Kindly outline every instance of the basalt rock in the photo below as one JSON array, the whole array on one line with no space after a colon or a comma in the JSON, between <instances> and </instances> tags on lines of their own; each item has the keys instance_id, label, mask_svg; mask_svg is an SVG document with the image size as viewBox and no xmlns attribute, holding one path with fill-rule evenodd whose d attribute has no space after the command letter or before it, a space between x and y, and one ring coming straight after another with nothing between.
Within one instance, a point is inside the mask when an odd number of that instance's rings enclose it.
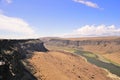
<instances>
[{"instance_id":1,"label":"basalt rock","mask_svg":"<svg viewBox=\"0 0 120 80\"><path fill-rule=\"evenodd\" d=\"M118 36L117 38L109 39L102 38L98 39L92 39L92 38L77 40L78 39L74 40L69 39L65 38L67 39L61 38L44 38L40 39L44 41L46 45L52 46L65 47L75 48L84 50L93 51L93 49L94 49L97 51L104 51L104 53L109 53L120 52L120 39ZM94 48L92 49L90 48Z\"/></svg>"},{"instance_id":2,"label":"basalt rock","mask_svg":"<svg viewBox=\"0 0 120 80\"><path fill-rule=\"evenodd\" d=\"M35 51L39 51L44 52L49 51L44 47L43 42L38 39L34 40L35 39L23 40L11 40L3 39L5 40L0 40L0 80L37 80L36 76L35 78L34 76L31 71L30 71L27 69L26 68L27 66L22 63L26 61L23 61L27 58L31 57L33 52ZM27 55L31 55L30 57Z\"/></svg>"}]
</instances>

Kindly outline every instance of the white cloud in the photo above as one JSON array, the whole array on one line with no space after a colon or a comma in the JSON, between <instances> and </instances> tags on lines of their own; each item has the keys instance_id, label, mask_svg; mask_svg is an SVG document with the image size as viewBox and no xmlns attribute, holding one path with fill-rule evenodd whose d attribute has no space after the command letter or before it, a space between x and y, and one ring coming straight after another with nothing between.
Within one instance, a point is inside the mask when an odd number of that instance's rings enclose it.
<instances>
[{"instance_id":1,"label":"white cloud","mask_svg":"<svg viewBox=\"0 0 120 80\"><path fill-rule=\"evenodd\" d=\"M95 3L85 0L72 0L74 1L85 5L93 8L99 8L100 10L100 7Z\"/></svg>"},{"instance_id":2,"label":"white cloud","mask_svg":"<svg viewBox=\"0 0 120 80\"><path fill-rule=\"evenodd\" d=\"M107 26L105 25L97 25L99 26L93 25L86 25L84 26L83 26L80 28L73 31L73 32L69 34L65 34L61 37L91 37L104 36L120 36L120 28L118 28L114 25Z\"/></svg>"},{"instance_id":3,"label":"white cloud","mask_svg":"<svg viewBox=\"0 0 120 80\"><path fill-rule=\"evenodd\" d=\"M5 0L8 4L12 3L12 0Z\"/></svg>"},{"instance_id":4,"label":"white cloud","mask_svg":"<svg viewBox=\"0 0 120 80\"><path fill-rule=\"evenodd\" d=\"M33 30L29 24L22 19L13 17L9 17L2 14L0 14L0 31L1 35L0 33L0 38L8 38L7 36L9 36L9 38L17 38L21 37L20 38L24 37L22 38L28 38L32 37L36 35L34 30ZM8 33L7 34L7 35L4 34Z\"/></svg>"}]
</instances>

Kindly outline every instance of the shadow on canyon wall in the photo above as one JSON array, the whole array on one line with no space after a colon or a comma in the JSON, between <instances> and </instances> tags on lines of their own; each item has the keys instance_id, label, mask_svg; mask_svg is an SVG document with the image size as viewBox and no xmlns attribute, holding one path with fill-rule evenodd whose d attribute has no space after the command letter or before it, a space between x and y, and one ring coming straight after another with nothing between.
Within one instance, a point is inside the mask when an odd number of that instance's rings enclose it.
<instances>
[{"instance_id":1,"label":"shadow on canyon wall","mask_svg":"<svg viewBox=\"0 0 120 80\"><path fill-rule=\"evenodd\" d=\"M27 58L33 57L31 56L33 55L32 52L36 51L40 51L44 52L49 51L44 47L43 42L38 39L21 40L12 40L2 39L4 40L0 40L0 80L37 80L37 79L29 69L25 69L28 67L22 63L24 62L22 61L26 62L28 62L24 60ZM28 66L31 67L33 66Z\"/></svg>"}]
</instances>

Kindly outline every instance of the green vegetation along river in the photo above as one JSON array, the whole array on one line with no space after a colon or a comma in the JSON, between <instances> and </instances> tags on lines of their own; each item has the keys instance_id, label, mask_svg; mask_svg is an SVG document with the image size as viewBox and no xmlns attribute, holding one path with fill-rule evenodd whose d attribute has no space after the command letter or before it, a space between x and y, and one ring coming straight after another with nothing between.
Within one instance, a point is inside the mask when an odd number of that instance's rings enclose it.
<instances>
[{"instance_id":1,"label":"green vegetation along river","mask_svg":"<svg viewBox=\"0 0 120 80\"><path fill-rule=\"evenodd\" d=\"M88 62L89 62L96 65L97 66L104 68L108 70L112 73L120 77L120 66L118 66L108 61L102 57L99 56L90 52L82 51L76 50L75 53L80 55L86 58Z\"/></svg>"}]
</instances>

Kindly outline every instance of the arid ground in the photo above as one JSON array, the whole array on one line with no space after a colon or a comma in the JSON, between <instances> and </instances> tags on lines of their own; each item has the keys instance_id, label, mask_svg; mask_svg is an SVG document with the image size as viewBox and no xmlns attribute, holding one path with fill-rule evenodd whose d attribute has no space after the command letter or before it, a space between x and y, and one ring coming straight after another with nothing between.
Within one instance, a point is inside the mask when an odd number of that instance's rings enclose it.
<instances>
[{"instance_id":1,"label":"arid ground","mask_svg":"<svg viewBox=\"0 0 120 80\"><path fill-rule=\"evenodd\" d=\"M120 80L118 79L113 78L113 76L109 74L109 73L102 69L98 67L87 62L86 61L83 57L70 53L61 51L51 51L47 52L35 52L33 57L32 58L28 60L33 66L36 70L36 72L35 76L40 77L41 77L42 80Z\"/></svg>"}]
</instances>

